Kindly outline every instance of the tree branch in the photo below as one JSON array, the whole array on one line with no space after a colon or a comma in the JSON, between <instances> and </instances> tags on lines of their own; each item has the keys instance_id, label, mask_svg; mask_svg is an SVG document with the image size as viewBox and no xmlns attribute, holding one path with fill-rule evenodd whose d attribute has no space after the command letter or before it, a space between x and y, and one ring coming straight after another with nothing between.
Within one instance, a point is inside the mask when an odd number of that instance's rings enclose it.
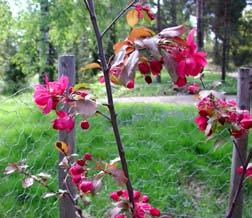
<instances>
[{"instance_id":1,"label":"tree branch","mask_svg":"<svg viewBox=\"0 0 252 218\"><path fill-rule=\"evenodd\" d=\"M127 12L129 8L133 6L138 0L134 0L130 3L129 4L129 5L118 13L118 14L109 25L102 33L101 36L102 38L106 33L117 21L117 20Z\"/></svg>"},{"instance_id":2,"label":"tree branch","mask_svg":"<svg viewBox=\"0 0 252 218\"><path fill-rule=\"evenodd\" d=\"M105 81L108 104L108 107L110 112L111 122L119 154L122 166L122 168L127 179L127 183L126 184L129 196L129 199L132 205L132 208L134 208L134 204L133 189L129 176L127 163L124 150L124 147L122 143L120 134L117 122L117 119L114 106L112 92L109 75L109 71L107 62L105 57L102 39L102 36L98 26L96 17L95 12L94 5L92 0L87 0L88 4L87 8L89 12L92 24L95 32L96 38L98 44L99 56L101 63Z\"/></svg>"},{"instance_id":3,"label":"tree branch","mask_svg":"<svg viewBox=\"0 0 252 218\"><path fill-rule=\"evenodd\" d=\"M227 218L232 218L233 212L238 198L242 189L244 183L243 182L245 178L246 171L249 163L252 157L252 150L250 150L249 154L246 160L245 164L243 168L242 175L241 175L238 188L235 194L235 196L232 203L231 207L226 217Z\"/></svg>"}]
</instances>

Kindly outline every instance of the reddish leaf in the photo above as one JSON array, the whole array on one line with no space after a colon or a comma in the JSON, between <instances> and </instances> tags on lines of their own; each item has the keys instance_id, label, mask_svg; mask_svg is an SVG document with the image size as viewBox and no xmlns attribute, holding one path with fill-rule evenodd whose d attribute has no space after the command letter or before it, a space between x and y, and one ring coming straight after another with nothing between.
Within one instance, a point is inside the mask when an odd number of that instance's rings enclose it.
<instances>
[{"instance_id":1,"label":"reddish leaf","mask_svg":"<svg viewBox=\"0 0 252 218\"><path fill-rule=\"evenodd\" d=\"M93 187L92 193L96 194L97 193L101 190L102 186L102 178L99 178L95 179L91 182L93 182L94 189Z\"/></svg>"},{"instance_id":2,"label":"reddish leaf","mask_svg":"<svg viewBox=\"0 0 252 218\"><path fill-rule=\"evenodd\" d=\"M33 185L34 181L34 178L30 177L26 177L28 178L23 179L22 184L23 188L27 188Z\"/></svg>"},{"instance_id":3,"label":"reddish leaf","mask_svg":"<svg viewBox=\"0 0 252 218\"><path fill-rule=\"evenodd\" d=\"M42 180L46 181L50 179L51 179L51 175L43 172L40 173L36 176L42 179Z\"/></svg>"},{"instance_id":4,"label":"reddish leaf","mask_svg":"<svg viewBox=\"0 0 252 218\"><path fill-rule=\"evenodd\" d=\"M124 173L122 169L113 169L110 171L113 177L118 184L118 185L122 185L126 184L126 183L128 179L126 178Z\"/></svg>"},{"instance_id":5,"label":"reddish leaf","mask_svg":"<svg viewBox=\"0 0 252 218\"><path fill-rule=\"evenodd\" d=\"M62 141L57 141L55 144L56 149L60 152L64 154L67 154L69 150L69 145Z\"/></svg>"},{"instance_id":6,"label":"reddish leaf","mask_svg":"<svg viewBox=\"0 0 252 218\"><path fill-rule=\"evenodd\" d=\"M8 164L9 165L5 168L4 173L4 174L8 175L13 173L17 171L18 169L18 167L16 163L12 163Z\"/></svg>"},{"instance_id":7,"label":"reddish leaf","mask_svg":"<svg viewBox=\"0 0 252 218\"><path fill-rule=\"evenodd\" d=\"M133 9L133 10L128 11L126 17L127 23L132 27L134 26L139 22L138 13L137 11Z\"/></svg>"},{"instance_id":8,"label":"reddish leaf","mask_svg":"<svg viewBox=\"0 0 252 218\"><path fill-rule=\"evenodd\" d=\"M135 41L137 39L149 37L153 36L155 33L151 30L147 28L143 27L138 27L140 28L133 28L133 29L130 33L128 37L129 40L131 41Z\"/></svg>"},{"instance_id":9,"label":"reddish leaf","mask_svg":"<svg viewBox=\"0 0 252 218\"><path fill-rule=\"evenodd\" d=\"M185 27L182 25L178 26L172 27L171 28L167 28L163 30L159 33L159 36L164 37L175 37L179 36L185 32Z\"/></svg>"},{"instance_id":10,"label":"reddish leaf","mask_svg":"<svg viewBox=\"0 0 252 218\"><path fill-rule=\"evenodd\" d=\"M91 117L91 116L95 115L95 114L97 110L97 105L95 101L89 100L84 100L80 101L76 101L73 107L73 108L75 111L77 113L81 115L85 118Z\"/></svg>"},{"instance_id":11,"label":"reddish leaf","mask_svg":"<svg viewBox=\"0 0 252 218\"><path fill-rule=\"evenodd\" d=\"M168 53L165 53L163 56L164 65L166 68L171 78L174 83L178 80L178 76L176 71L177 65L176 63L171 57Z\"/></svg>"}]
</instances>

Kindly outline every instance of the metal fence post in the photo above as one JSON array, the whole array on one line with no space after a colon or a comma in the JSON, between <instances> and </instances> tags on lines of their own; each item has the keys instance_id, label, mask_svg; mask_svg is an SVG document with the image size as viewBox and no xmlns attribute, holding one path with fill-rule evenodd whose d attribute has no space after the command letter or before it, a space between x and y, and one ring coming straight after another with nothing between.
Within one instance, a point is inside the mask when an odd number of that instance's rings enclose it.
<instances>
[{"instance_id":1,"label":"metal fence post","mask_svg":"<svg viewBox=\"0 0 252 218\"><path fill-rule=\"evenodd\" d=\"M252 72L252 68L240 68L239 71L238 75L237 94L237 99L239 108L243 110L250 110L250 76ZM237 151L234 145L233 147L232 163L231 170L230 189L229 204L229 208L231 207L233 199L237 190L240 177L237 172L237 168L242 165ZM243 162L245 162L247 155L248 134L244 134L243 136L235 140L240 150L241 156L243 160ZM242 190L238 198L236 206L235 206L232 218L241 218L242 216L243 202L243 193Z\"/></svg>"},{"instance_id":2,"label":"metal fence post","mask_svg":"<svg viewBox=\"0 0 252 218\"><path fill-rule=\"evenodd\" d=\"M63 55L59 57L58 62L58 76L66 75L69 79L69 86L73 86L75 83L76 74L75 65L75 57L72 55ZM69 198L67 194L60 199L59 204L60 214L60 218L74 218L76 217L74 205L73 204ZM75 138L75 129L74 129L69 133L68 133L64 131L59 131L59 141L63 141L71 146L71 152L74 152ZM65 190L64 180L66 176L66 174L62 168L59 168L58 176L59 178L59 189L61 189ZM67 181L68 186L72 192L73 194L74 192L74 188L72 185L70 180ZM65 157L61 154L59 154L59 161L60 161ZM69 108L64 108L65 111Z\"/></svg>"}]
</instances>

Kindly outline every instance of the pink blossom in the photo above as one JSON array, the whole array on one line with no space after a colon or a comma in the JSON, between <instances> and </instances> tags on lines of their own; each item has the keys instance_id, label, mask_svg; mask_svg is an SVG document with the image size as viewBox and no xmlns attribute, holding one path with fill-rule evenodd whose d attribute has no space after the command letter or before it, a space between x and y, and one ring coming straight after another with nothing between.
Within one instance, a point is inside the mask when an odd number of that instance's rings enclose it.
<instances>
[{"instance_id":1,"label":"pink blossom","mask_svg":"<svg viewBox=\"0 0 252 218\"><path fill-rule=\"evenodd\" d=\"M150 68L153 75L155 76L159 75L162 69L162 62L158 60L154 60L156 59L149 61L150 65Z\"/></svg>"},{"instance_id":2,"label":"pink blossom","mask_svg":"<svg viewBox=\"0 0 252 218\"><path fill-rule=\"evenodd\" d=\"M45 80L45 85L41 85L39 84L35 86L34 99L35 102L38 107L42 110L44 114L48 114L52 109L56 109L56 107L59 101L60 97L62 97L62 96L66 89L68 85L68 78L67 76L63 76L57 81L50 82L49 83L48 78L46 75Z\"/></svg>"},{"instance_id":3,"label":"pink blossom","mask_svg":"<svg viewBox=\"0 0 252 218\"><path fill-rule=\"evenodd\" d=\"M84 180L79 184L78 188L83 192L86 193L91 192L94 188L93 182L88 180Z\"/></svg>"},{"instance_id":4,"label":"pink blossom","mask_svg":"<svg viewBox=\"0 0 252 218\"><path fill-rule=\"evenodd\" d=\"M69 171L72 176L76 176L81 174L85 171L84 170L80 165L77 164L73 166L69 169Z\"/></svg>"},{"instance_id":5,"label":"pink blossom","mask_svg":"<svg viewBox=\"0 0 252 218\"><path fill-rule=\"evenodd\" d=\"M150 215L155 217L159 217L160 216L160 212L159 209L152 207L152 205L148 203L149 199L147 195L142 195L141 192L137 191L134 191L133 193L135 208L134 206L133 216L131 217L136 218L144 218L147 216L149 217ZM129 198L127 190L120 190L118 191L117 191L110 193L110 197L113 201L117 202L116 204L119 209L120 207L120 213L117 214L121 216L121 212L127 212L131 213L131 210L128 203L124 203L126 202L130 199Z\"/></svg>"},{"instance_id":6,"label":"pink blossom","mask_svg":"<svg viewBox=\"0 0 252 218\"><path fill-rule=\"evenodd\" d=\"M242 120L241 121L241 126L246 129L248 129L252 128L252 116L251 118L247 119L249 118L246 118Z\"/></svg>"},{"instance_id":7,"label":"pink blossom","mask_svg":"<svg viewBox=\"0 0 252 218\"><path fill-rule=\"evenodd\" d=\"M115 218L126 218L126 215L122 214L118 214L113 217Z\"/></svg>"},{"instance_id":8,"label":"pink blossom","mask_svg":"<svg viewBox=\"0 0 252 218\"><path fill-rule=\"evenodd\" d=\"M93 158L92 154L90 153L85 153L83 156L84 160L92 160Z\"/></svg>"},{"instance_id":9,"label":"pink blossom","mask_svg":"<svg viewBox=\"0 0 252 218\"><path fill-rule=\"evenodd\" d=\"M252 163L249 163L246 170L245 175L247 177L248 177L252 176ZM241 166L237 169L237 172L240 176L243 172L243 166Z\"/></svg>"},{"instance_id":10,"label":"pink blossom","mask_svg":"<svg viewBox=\"0 0 252 218\"><path fill-rule=\"evenodd\" d=\"M57 130L65 130L69 132L74 128L74 119L65 112L63 111L57 111L57 113L58 117L52 122L53 128Z\"/></svg>"},{"instance_id":11,"label":"pink blossom","mask_svg":"<svg viewBox=\"0 0 252 218\"><path fill-rule=\"evenodd\" d=\"M206 117L202 116L197 116L195 119L195 123L196 123L200 131L205 131L205 130L207 126L208 119Z\"/></svg>"},{"instance_id":12,"label":"pink blossom","mask_svg":"<svg viewBox=\"0 0 252 218\"><path fill-rule=\"evenodd\" d=\"M195 83L193 84L188 86L187 89L190 94L194 94L198 93L200 89L199 84Z\"/></svg>"},{"instance_id":13,"label":"pink blossom","mask_svg":"<svg viewBox=\"0 0 252 218\"><path fill-rule=\"evenodd\" d=\"M152 208L150 211L150 214L153 216L160 216L161 215L160 210L156 208Z\"/></svg>"},{"instance_id":14,"label":"pink blossom","mask_svg":"<svg viewBox=\"0 0 252 218\"><path fill-rule=\"evenodd\" d=\"M175 50L177 52L173 53L173 55L177 63L177 73L180 78L184 78L187 76L196 76L201 73L204 67L206 66L207 62L205 56L206 58L206 53L204 52L198 52L197 50L197 46L194 40L195 29L192 29L187 37L186 42L186 47L185 49L181 49Z\"/></svg>"},{"instance_id":15,"label":"pink blossom","mask_svg":"<svg viewBox=\"0 0 252 218\"><path fill-rule=\"evenodd\" d=\"M178 77L177 81L175 83L178 87L182 87L182 86L186 85L187 81L185 77L184 78L180 77Z\"/></svg>"}]
</instances>

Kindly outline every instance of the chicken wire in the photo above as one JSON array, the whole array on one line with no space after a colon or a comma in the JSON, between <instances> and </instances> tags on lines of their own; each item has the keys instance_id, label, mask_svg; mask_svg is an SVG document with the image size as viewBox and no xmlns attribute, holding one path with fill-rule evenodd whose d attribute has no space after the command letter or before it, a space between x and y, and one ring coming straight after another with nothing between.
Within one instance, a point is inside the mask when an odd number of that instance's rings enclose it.
<instances>
[{"instance_id":1,"label":"chicken wire","mask_svg":"<svg viewBox=\"0 0 252 218\"><path fill-rule=\"evenodd\" d=\"M214 151L211 142L207 142L203 134L199 135L197 128L193 122L196 112L192 103L180 104L167 103L163 104L157 104L151 103L116 103L116 109L118 113L118 121L122 139L124 144L129 167L130 176L135 189L149 195L152 204L175 217L223 217L227 208L231 159L231 144L227 142L220 150ZM6 97L1 97L1 106L0 113L1 121L0 152L1 156L0 161L1 172L8 163L26 159L32 173L46 172L52 175L49 185L57 190L58 153L54 148L54 143L57 139L58 134L49 125L54 115L43 116L32 101L31 88L27 88L12 96ZM47 190L35 184L31 188L23 189L21 184L22 176L15 174L10 176L3 175L0 182L1 192L0 217L58 217L59 213L57 199L42 199L42 194ZM107 161L117 157L117 150L110 124L102 117L90 118L91 130L83 132L76 124L76 150L80 155L86 152L91 152L97 157ZM92 199L92 204L85 209L94 217L102 217L111 204L109 197L110 192L119 189L110 179L105 179L103 188L100 194ZM246 187L244 217L250 217L252 212L249 206L252 199L249 193L250 188ZM167 128L167 134L163 129Z\"/></svg>"}]
</instances>

